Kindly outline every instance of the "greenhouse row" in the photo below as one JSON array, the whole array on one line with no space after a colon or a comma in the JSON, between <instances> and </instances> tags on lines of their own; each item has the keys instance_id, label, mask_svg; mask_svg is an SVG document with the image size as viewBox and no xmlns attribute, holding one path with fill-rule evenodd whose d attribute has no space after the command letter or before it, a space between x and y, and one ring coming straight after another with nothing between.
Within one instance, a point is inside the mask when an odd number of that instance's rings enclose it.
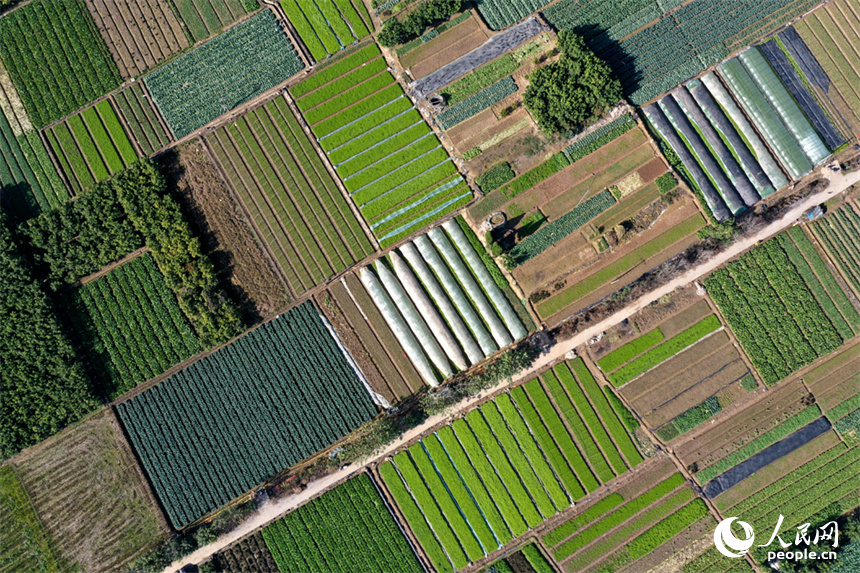
<instances>
[{"instance_id":1,"label":"greenhouse row","mask_svg":"<svg viewBox=\"0 0 860 573\"><path fill-rule=\"evenodd\" d=\"M679 87L655 103L643 108L648 119L677 154L717 220L721 221L740 212L810 171L845 141L807 86L809 80L800 76L812 65L792 65L793 54L802 50L794 37L791 51L775 40L746 50L738 56L717 66L717 73L710 72Z\"/></svg>"},{"instance_id":2,"label":"greenhouse row","mask_svg":"<svg viewBox=\"0 0 860 573\"><path fill-rule=\"evenodd\" d=\"M388 256L360 270L359 274L372 299L411 361L427 383L434 387L458 370L463 370L528 334L525 327L502 290L495 282L460 226L453 219L391 252Z\"/></svg>"}]
</instances>

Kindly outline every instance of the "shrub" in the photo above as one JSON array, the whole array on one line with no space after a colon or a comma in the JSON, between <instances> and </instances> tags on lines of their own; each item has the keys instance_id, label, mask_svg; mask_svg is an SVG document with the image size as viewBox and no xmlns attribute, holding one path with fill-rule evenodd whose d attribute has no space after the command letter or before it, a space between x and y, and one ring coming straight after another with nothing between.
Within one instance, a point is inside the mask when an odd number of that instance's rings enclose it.
<instances>
[{"instance_id":1,"label":"shrub","mask_svg":"<svg viewBox=\"0 0 860 573\"><path fill-rule=\"evenodd\" d=\"M655 182L661 194L664 194L668 192L677 187L678 183L672 172L668 172L656 178Z\"/></svg>"}]
</instances>

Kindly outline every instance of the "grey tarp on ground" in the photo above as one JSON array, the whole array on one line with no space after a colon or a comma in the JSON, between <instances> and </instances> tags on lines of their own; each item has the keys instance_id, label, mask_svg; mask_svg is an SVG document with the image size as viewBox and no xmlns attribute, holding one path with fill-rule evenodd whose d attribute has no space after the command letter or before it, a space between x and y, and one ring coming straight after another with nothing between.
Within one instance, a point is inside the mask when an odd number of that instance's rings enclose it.
<instances>
[{"instance_id":1,"label":"grey tarp on ground","mask_svg":"<svg viewBox=\"0 0 860 573\"><path fill-rule=\"evenodd\" d=\"M671 94L689 118L697 127L715 154L746 206L751 206L758 202L760 196L753 187L737 160L701 109L686 87L681 86Z\"/></svg>"},{"instance_id":2,"label":"grey tarp on ground","mask_svg":"<svg viewBox=\"0 0 860 573\"><path fill-rule=\"evenodd\" d=\"M768 447L708 482L703 489L704 496L708 499L713 499L771 463L787 455L806 444L830 429L831 425L827 418L823 416Z\"/></svg>"},{"instance_id":3,"label":"grey tarp on ground","mask_svg":"<svg viewBox=\"0 0 860 573\"><path fill-rule=\"evenodd\" d=\"M482 65L515 48L548 29L535 18L531 18L505 31L495 35L479 47L425 77L415 81L409 86L417 98L424 98Z\"/></svg>"},{"instance_id":4,"label":"grey tarp on ground","mask_svg":"<svg viewBox=\"0 0 860 573\"><path fill-rule=\"evenodd\" d=\"M765 197L773 192L774 188L759 162L755 157L731 121L725 114L708 89L700 80L694 80L685 85L714 128L722 134L739 158L742 167L760 196Z\"/></svg>"},{"instance_id":5,"label":"grey tarp on ground","mask_svg":"<svg viewBox=\"0 0 860 573\"><path fill-rule=\"evenodd\" d=\"M803 113L798 104L780 80L759 49L751 48L739 54L738 58L754 80L772 108L797 142L814 167L831 154L811 123Z\"/></svg>"},{"instance_id":6,"label":"grey tarp on ground","mask_svg":"<svg viewBox=\"0 0 860 573\"><path fill-rule=\"evenodd\" d=\"M790 26L778 34L778 38L780 39L792 58L799 67L810 83L826 92L830 89L830 79L806 44L793 26Z\"/></svg>"},{"instance_id":7,"label":"grey tarp on ground","mask_svg":"<svg viewBox=\"0 0 860 573\"><path fill-rule=\"evenodd\" d=\"M759 46L759 49L820 136L829 150L834 150L844 143L844 139L837 130L814 96L807 87L787 56L778 45L776 40L771 40Z\"/></svg>"},{"instance_id":8,"label":"grey tarp on ground","mask_svg":"<svg viewBox=\"0 0 860 573\"><path fill-rule=\"evenodd\" d=\"M725 203L711 183L692 154L675 131L668 119L657 104L650 104L643 109L651 122L666 140L678 156L702 192L709 207L717 220L721 221L727 219L731 214Z\"/></svg>"},{"instance_id":9,"label":"grey tarp on ground","mask_svg":"<svg viewBox=\"0 0 860 573\"><path fill-rule=\"evenodd\" d=\"M667 117L680 135L685 139L693 153L712 180L732 214L737 214L745 207L744 203L734 186L727 177L716 159L673 97L667 96L658 101Z\"/></svg>"},{"instance_id":10,"label":"grey tarp on ground","mask_svg":"<svg viewBox=\"0 0 860 573\"><path fill-rule=\"evenodd\" d=\"M750 147L756 159L761 166L771 183L774 189L779 189L789 184L789 180L764 142L743 113L720 80L714 72L709 72L700 78L708 92L716 101L722 110L742 135ZM762 193L764 197L769 193Z\"/></svg>"}]
</instances>

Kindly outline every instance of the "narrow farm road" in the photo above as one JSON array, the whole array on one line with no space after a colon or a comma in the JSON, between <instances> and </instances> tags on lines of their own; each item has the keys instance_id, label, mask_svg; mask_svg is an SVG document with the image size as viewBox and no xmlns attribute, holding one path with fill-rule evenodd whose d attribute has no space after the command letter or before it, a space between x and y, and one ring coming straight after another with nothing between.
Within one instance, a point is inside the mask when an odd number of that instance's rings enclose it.
<instances>
[{"instance_id":1,"label":"narrow farm road","mask_svg":"<svg viewBox=\"0 0 860 573\"><path fill-rule=\"evenodd\" d=\"M514 378L511 384L530 377L541 368L563 359L567 353L612 326L631 316L643 308L679 287L689 284L707 275L720 266L736 257L755 245L793 224L804 211L837 195L860 181L860 170L851 173L831 172L826 168L821 168L822 175L831 180L828 189L807 198L792 209L781 219L772 223L751 237L739 241L710 260L690 270L663 286L648 293L604 320L580 332L572 338L558 343L545 354L539 357L531 367ZM409 431L398 440L388 445L384 451L360 465L354 464L311 483L301 493L267 502L232 532L220 537L214 542L195 551L180 562L175 562L163 572L174 573L184 564L193 563L198 564L245 536L280 518L294 508L362 469L373 462L380 461L406 443L471 406L488 393L493 393L506 387L510 383L501 383L495 387L459 403L450 413L431 417L424 424Z\"/></svg>"}]
</instances>

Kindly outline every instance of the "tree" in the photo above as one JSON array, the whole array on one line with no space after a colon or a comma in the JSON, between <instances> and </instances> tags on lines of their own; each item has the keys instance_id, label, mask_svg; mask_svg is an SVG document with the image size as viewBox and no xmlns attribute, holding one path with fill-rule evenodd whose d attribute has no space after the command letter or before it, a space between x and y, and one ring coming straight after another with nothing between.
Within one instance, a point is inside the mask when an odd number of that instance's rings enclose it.
<instances>
[{"instance_id":1,"label":"tree","mask_svg":"<svg viewBox=\"0 0 860 573\"><path fill-rule=\"evenodd\" d=\"M395 16L385 21L377 38L380 44L385 47L392 47L406 42L423 34L426 29L435 23L446 19L462 10L463 0L429 0L418 4L401 22Z\"/></svg>"},{"instance_id":2,"label":"tree","mask_svg":"<svg viewBox=\"0 0 860 573\"><path fill-rule=\"evenodd\" d=\"M583 39L569 31L563 30L559 32L558 46L562 54L559 60L539 68L528 77L531 83L525 91L523 102L541 128L549 132L558 133L582 128L588 119L599 116L621 99L622 93L620 82L612 77L608 65L593 54L587 47Z\"/></svg>"}]
</instances>

